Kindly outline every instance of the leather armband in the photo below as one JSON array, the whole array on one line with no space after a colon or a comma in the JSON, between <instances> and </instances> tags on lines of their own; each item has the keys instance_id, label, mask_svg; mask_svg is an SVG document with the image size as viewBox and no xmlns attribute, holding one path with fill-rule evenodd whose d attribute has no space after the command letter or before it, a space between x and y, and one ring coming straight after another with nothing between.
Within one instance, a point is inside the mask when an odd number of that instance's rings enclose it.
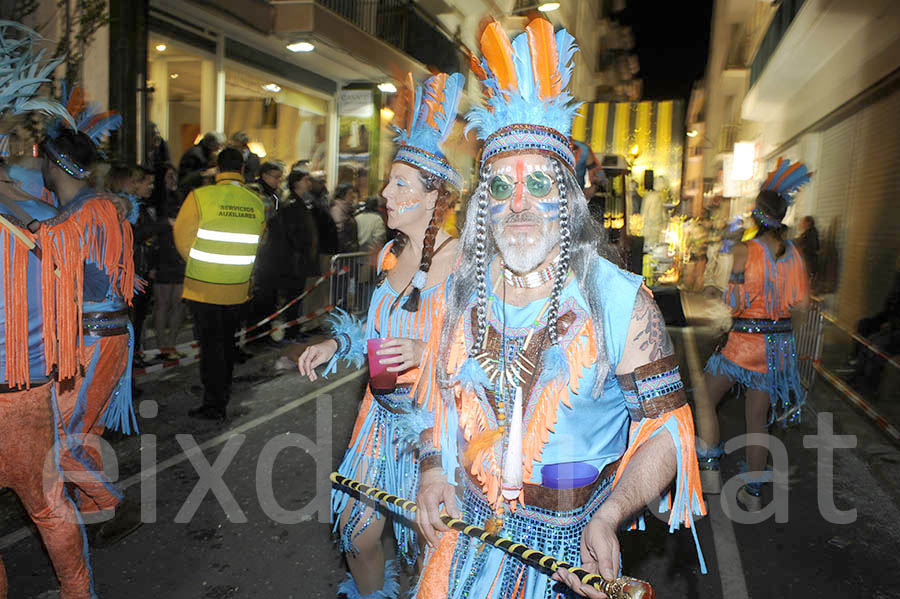
<instances>
[{"instance_id":1,"label":"leather armband","mask_svg":"<svg viewBox=\"0 0 900 599\"><path fill-rule=\"evenodd\" d=\"M679 408L687 403L677 361L674 354L637 368L632 373L625 375L617 375L618 382L624 393L627 409L632 420L637 421L647 418L655 418Z\"/></svg>"}]
</instances>

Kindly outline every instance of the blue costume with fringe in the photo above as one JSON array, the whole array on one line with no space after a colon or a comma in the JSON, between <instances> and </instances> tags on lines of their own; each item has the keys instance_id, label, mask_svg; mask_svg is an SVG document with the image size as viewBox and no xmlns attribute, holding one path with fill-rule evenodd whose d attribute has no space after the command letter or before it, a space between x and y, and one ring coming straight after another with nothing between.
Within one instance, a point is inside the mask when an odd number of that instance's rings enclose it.
<instances>
[{"instance_id":1,"label":"blue costume with fringe","mask_svg":"<svg viewBox=\"0 0 900 599\"><path fill-rule=\"evenodd\" d=\"M418 485L418 464L417 449L420 433L431 425L431 415L417 406L411 390L419 375L419 368L400 373L395 390L391 393L375 395L367 388L347 451L338 471L343 475L402 497L415 497ZM349 365L361 367L367 353L367 340L378 338L407 338L425 341L439 332L434 328L443 307L445 283L424 289L421 295L419 312L409 312L401 308L402 294L385 278L373 293L366 323L362 323L343 313L332 320L332 336L338 340L340 348L326 368L325 373L333 372L340 358ZM415 533L401 518L408 515L398 508L390 508L395 514L394 529L399 555L411 566L419 553ZM343 552L355 552L352 537L361 532L368 524L359 522L367 505L357 502L338 544ZM345 492L335 488L332 492L332 509L335 531L338 530L340 516L352 498ZM382 250L379 265L390 251L392 241Z\"/></svg>"}]
</instances>

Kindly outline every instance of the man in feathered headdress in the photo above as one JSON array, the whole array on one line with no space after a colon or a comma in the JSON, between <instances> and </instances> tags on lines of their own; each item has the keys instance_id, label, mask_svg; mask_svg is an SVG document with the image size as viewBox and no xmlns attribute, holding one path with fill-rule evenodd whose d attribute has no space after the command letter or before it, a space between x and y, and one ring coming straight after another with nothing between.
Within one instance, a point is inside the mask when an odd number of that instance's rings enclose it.
<instances>
[{"instance_id":1,"label":"man in feathered headdress","mask_svg":"<svg viewBox=\"0 0 900 599\"><path fill-rule=\"evenodd\" d=\"M116 510L122 498L118 488L104 475L100 438L106 426L128 434L137 428L131 397L131 373L134 333L129 317L129 308L135 289L132 228L125 216L133 217L137 209L120 196L98 192L90 185L89 178L101 155L97 147L108 133L121 124L121 116L112 111L102 112L96 104L87 104L82 88L75 87L67 99L66 109L76 127L71 127L61 121L54 123L39 144L44 185L52 192L61 212L55 220L70 220L78 224L85 244L80 259L83 263L82 324L84 369L72 383L61 385L57 400L60 417L60 435L64 448L59 459L68 480L75 484L78 507L88 522L90 543L99 546L111 543L136 529L140 524L135 510Z\"/></svg>"},{"instance_id":2,"label":"man in feathered headdress","mask_svg":"<svg viewBox=\"0 0 900 599\"><path fill-rule=\"evenodd\" d=\"M480 41L484 59L472 66L486 88L487 107L472 109L467 118L484 143L479 184L470 201L462 237L460 266L452 280L432 383L425 393L435 411L435 427L423 452L418 521L432 547L417 591L420 598L550 597L555 581L492 547L447 529L438 518L442 508L466 521L612 579L617 575L620 557L616 531L676 479L669 527L691 526L693 515L705 513L698 479L692 419L663 317L639 277L616 267L602 231L593 225L581 187L574 177L576 161L568 138L576 106L567 92L575 40L564 30L555 33L547 20L535 19L511 43L497 22L489 23ZM604 596L563 571L554 576L587 597Z\"/></svg>"},{"instance_id":3,"label":"man in feathered headdress","mask_svg":"<svg viewBox=\"0 0 900 599\"><path fill-rule=\"evenodd\" d=\"M8 178L3 163L4 134L0 138L0 305L0 485L14 490L40 533L61 584L62 599L88 599L94 596L84 535L76 510L66 495L58 462L55 419L51 401L55 394L54 380L72 380L78 369L79 307L75 297L80 286L80 234L74 221L64 220L53 226L40 222L58 214L54 207L30 196ZM15 23L0 20L0 118L38 110L69 118L60 104L34 96L61 59L43 62L43 53L35 54L35 45L40 39L36 33ZM8 584L0 562L0 597L6 598Z\"/></svg>"}]
</instances>

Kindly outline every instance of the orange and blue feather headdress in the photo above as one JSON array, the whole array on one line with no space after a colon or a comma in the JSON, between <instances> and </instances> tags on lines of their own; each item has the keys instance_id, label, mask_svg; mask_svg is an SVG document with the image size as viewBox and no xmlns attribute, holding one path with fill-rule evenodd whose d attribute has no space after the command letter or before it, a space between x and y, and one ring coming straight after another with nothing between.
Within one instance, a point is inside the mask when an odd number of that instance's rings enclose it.
<instances>
[{"instance_id":1,"label":"orange and blue feather headdress","mask_svg":"<svg viewBox=\"0 0 900 599\"><path fill-rule=\"evenodd\" d=\"M71 176L80 179L86 179L90 174L90 165L81 165L73 158L62 153L53 142L67 125L74 124L74 129L87 135L99 150L99 146L110 133L120 127L123 121L122 117L118 112L111 110L103 111L98 103L87 103L83 88L75 86L69 94L66 87L63 83L63 97L65 104L65 109L68 119L57 118L48 125L46 137L41 141L41 147L50 158Z\"/></svg>"},{"instance_id":2,"label":"orange and blue feather headdress","mask_svg":"<svg viewBox=\"0 0 900 599\"><path fill-rule=\"evenodd\" d=\"M465 82L464 77L458 73L451 75L440 73L427 79L423 85L415 89L414 100L408 98L407 103L412 106L407 112L404 128L394 128L399 133L394 139L401 145L393 160L407 163L436 176L458 189L462 188L462 177L449 163L444 156L441 147L452 129ZM408 73L408 83L404 93L412 95L414 87L412 75Z\"/></svg>"},{"instance_id":3,"label":"orange and blue feather headdress","mask_svg":"<svg viewBox=\"0 0 900 599\"><path fill-rule=\"evenodd\" d=\"M779 157L776 168L770 172L761 187L761 191L773 191L783 197L788 207L794 203L794 196L799 189L810 181L811 174L804 163L798 161L794 163L787 159ZM760 222L769 227L777 229L782 226L781 221L773 218L757 207L750 211ZM745 236L745 240L753 237L756 233L751 229Z\"/></svg>"},{"instance_id":4,"label":"orange and blue feather headdress","mask_svg":"<svg viewBox=\"0 0 900 599\"><path fill-rule=\"evenodd\" d=\"M554 33L552 23L539 17L531 21L522 33L511 42L499 23L493 20L486 28L480 40L483 59L479 62L473 58L473 70L485 85L486 106L472 109L467 116L469 123L465 131L475 128L479 139L485 140L481 163L506 153L541 152L558 158L574 172L575 158L569 139L573 119L580 103L575 103L567 90L573 69L572 60L577 48L574 38L564 29Z\"/></svg>"},{"instance_id":5,"label":"orange and blue feather headdress","mask_svg":"<svg viewBox=\"0 0 900 599\"><path fill-rule=\"evenodd\" d=\"M37 50L36 46L43 38L36 32L16 22L0 20L0 117L13 116L38 111L53 115L65 119L74 125L74 121L59 103L49 99L35 96L41 85L50 81L51 74L62 62L64 57L47 60L46 50ZM9 155L9 136L0 132L0 159Z\"/></svg>"},{"instance_id":6,"label":"orange and blue feather headdress","mask_svg":"<svg viewBox=\"0 0 900 599\"><path fill-rule=\"evenodd\" d=\"M769 173L761 188L762 191L774 191L783 197L789 206L794 202L794 195L798 189L810 181L810 174L805 164L801 162L791 163L790 160L780 157L778 160L775 170Z\"/></svg>"}]
</instances>

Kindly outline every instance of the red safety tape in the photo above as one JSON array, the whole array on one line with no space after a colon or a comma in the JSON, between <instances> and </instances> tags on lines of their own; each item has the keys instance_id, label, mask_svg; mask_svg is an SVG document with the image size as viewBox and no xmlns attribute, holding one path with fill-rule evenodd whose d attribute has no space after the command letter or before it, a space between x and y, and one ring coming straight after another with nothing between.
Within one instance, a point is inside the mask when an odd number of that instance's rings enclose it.
<instances>
[{"instance_id":1,"label":"red safety tape","mask_svg":"<svg viewBox=\"0 0 900 599\"><path fill-rule=\"evenodd\" d=\"M864 346L872 352L883 359L895 368L900 369L900 364L890 356L885 353L859 334L851 330L834 316L822 310L823 317L830 322L849 335L850 337Z\"/></svg>"},{"instance_id":2,"label":"red safety tape","mask_svg":"<svg viewBox=\"0 0 900 599\"><path fill-rule=\"evenodd\" d=\"M889 436L896 442L900 443L900 431L843 381L826 369L817 362L814 362L815 369L831 384L842 393L845 398L861 410L872 420L875 425Z\"/></svg>"},{"instance_id":3,"label":"red safety tape","mask_svg":"<svg viewBox=\"0 0 900 599\"><path fill-rule=\"evenodd\" d=\"M177 360L160 363L141 368L135 368L132 372L133 376L148 374L168 369L191 364L199 360L199 352L197 354ZM280 324L272 330L278 330L304 323L315 319L333 310L335 306L326 306L326 307L316 310L308 314L288 322ZM239 345L243 345L247 343L270 335L272 331L267 331L242 341Z\"/></svg>"},{"instance_id":4,"label":"red safety tape","mask_svg":"<svg viewBox=\"0 0 900 599\"><path fill-rule=\"evenodd\" d=\"M284 312L293 305L301 300L334 274L340 276L349 271L349 267L346 266L339 269L329 271L321 276L299 295L273 313L256 323L235 333L235 337L239 337L266 324ZM175 351L181 351L199 348L199 342L194 340L175 346ZM151 359L162 352L160 349L153 349L138 352L141 356L147 359ZM253 337L242 342L245 343L269 334L267 332L260 336ZM296 321L287 323L283 326L292 326L304 321ZM332 307L328 306L326 311L330 311Z\"/></svg>"}]
</instances>

